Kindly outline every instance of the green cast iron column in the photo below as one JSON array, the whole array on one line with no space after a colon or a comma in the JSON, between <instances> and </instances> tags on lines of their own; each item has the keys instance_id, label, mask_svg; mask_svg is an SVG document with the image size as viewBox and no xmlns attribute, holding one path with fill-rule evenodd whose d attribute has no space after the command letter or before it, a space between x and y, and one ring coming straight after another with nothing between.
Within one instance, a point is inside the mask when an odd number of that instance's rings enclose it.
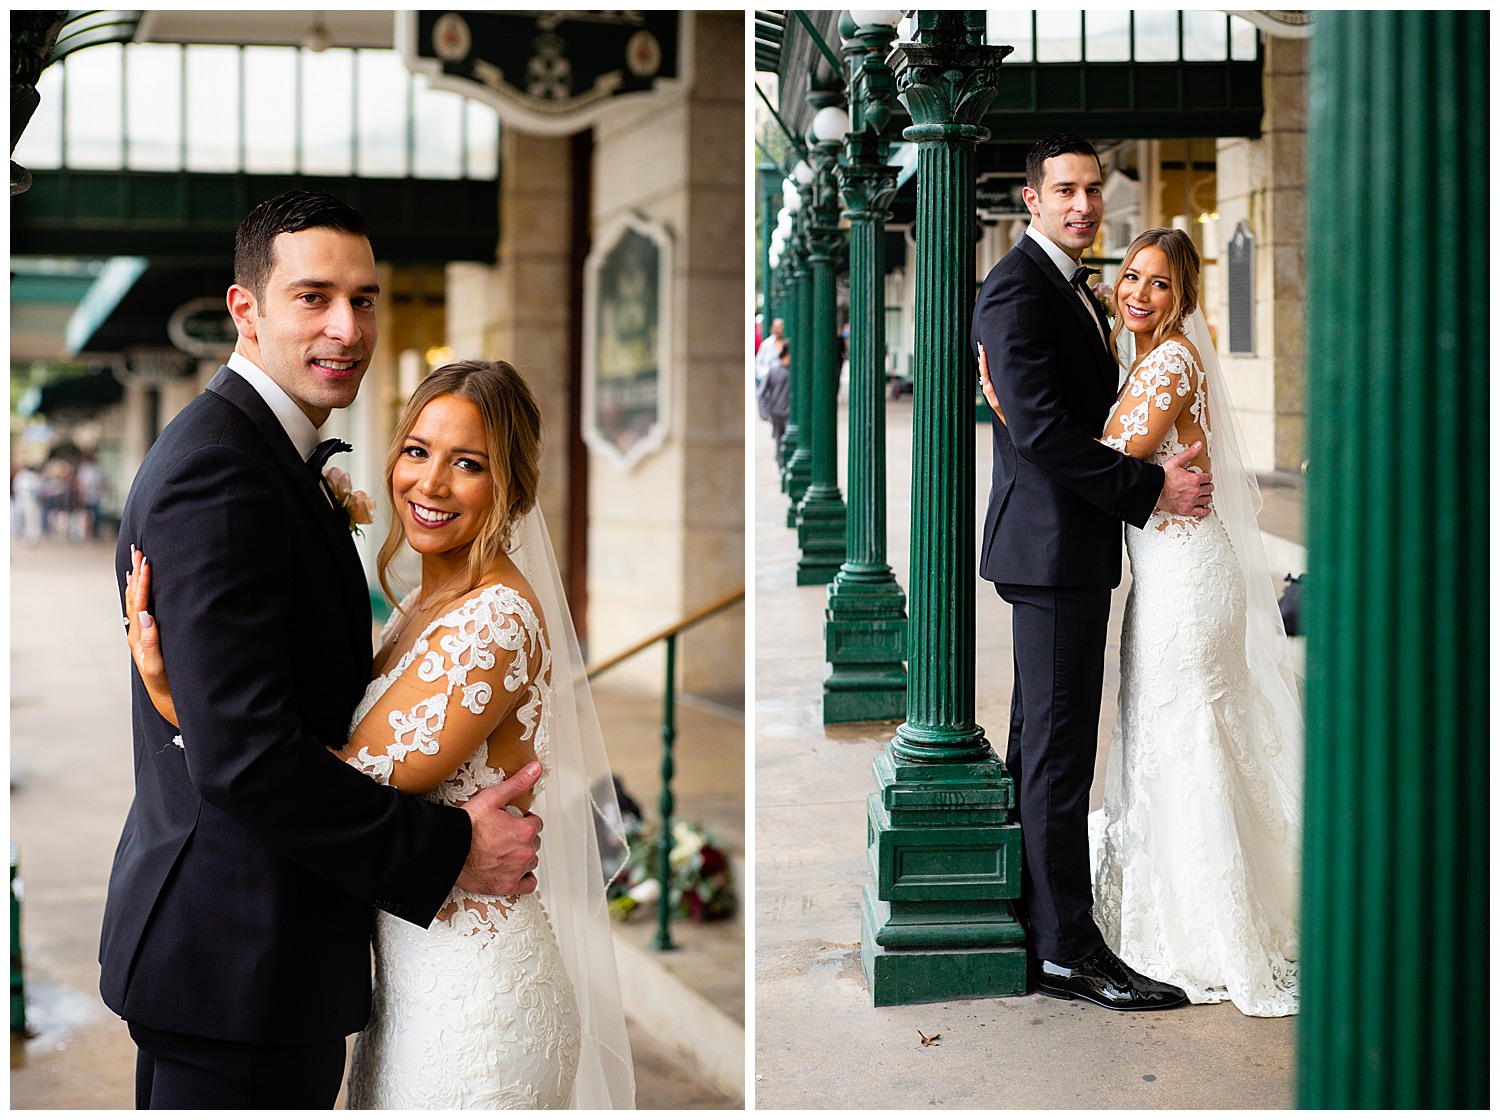
<instances>
[{"instance_id":1,"label":"green cast iron column","mask_svg":"<svg viewBox=\"0 0 1500 1120\"><path fill-rule=\"evenodd\" d=\"M838 254L845 238L838 225L838 191L834 172L839 146L836 142L813 142L809 157L814 171L807 210L809 263L811 275L811 331L807 413L811 423L812 477L797 510L798 543L802 553L797 568L797 585L827 584L835 577L846 556L846 507L837 481L837 416L838 372L835 272ZM819 110L832 104L833 97L825 93L811 100Z\"/></svg>"},{"instance_id":2,"label":"green cast iron column","mask_svg":"<svg viewBox=\"0 0 1500 1120\"><path fill-rule=\"evenodd\" d=\"M1488 1106L1489 846L1488 571L1489 340L1488 13L1483 11L1338 11L1318 11L1311 47L1307 226L1309 533L1306 826L1297 1093L1302 1108L1479 1109Z\"/></svg>"},{"instance_id":3,"label":"green cast iron column","mask_svg":"<svg viewBox=\"0 0 1500 1120\"><path fill-rule=\"evenodd\" d=\"M788 331L792 342L791 378L791 396L793 428L790 424L784 442L792 451L786 470L785 488L790 500L787 515L787 528L797 527L798 507L810 483L812 474L812 427L809 412L811 402L812 288L809 255L809 191L806 185L800 185L797 194L800 203L794 214L792 246L793 280L792 328Z\"/></svg>"},{"instance_id":4,"label":"green cast iron column","mask_svg":"<svg viewBox=\"0 0 1500 1120\"><path fill-rule=\"evenodd\" d=\"M975 148L989 133L978 123L995 93L995 69L1011 48L983 46L984 11L919 10L916 42L899 44L895 65L899 94L914 122L903 135L918 145L911 556L907 719L875 766L878 790L869 797L870 858L876 881L864 890L861 939L864 968L876 1006L1020 994L1026 985L1023 933L1010 908L1020 889L1020 843L1012 781L974 720L975 620L973 369L967 341L972 304Z\"/></svg>"},{"instance_id":5,"label":"green cast iron column","mask_svg":"<svg viewBox=\"0 0 1500 1120\"><path fill-rule=\"evenodd\" d=\"M823 718L825 723L900 718L906 711L905 644L906 632L905 595L886 561L885 447L884 224L896 187L897 168L884 165L886 149L878 134L891 117L886 98L894 98L894 81L884 59L895 31L884 24L858 28L846 13L840 26L849 77L851 126L839 175L849 223L850 315L847 556L830 589L825 617L825 661Z\"/></svg>"},{"instance_id":6,"label":"green cast iron column","mask_svg":"<svg viewBox=\"0 0 1500 1120\"><path fill-rule=\"evenodd\" d=\"M773 315L773 271L770 261L771 243L776 224L781 174L780 169L773 163L763 162L757 165L757 178L760 189L759 201L761 210L761 234L759 250L759 259L761 283L760 305L764 334L769 336Z\"/></svg>"}]
</instances>

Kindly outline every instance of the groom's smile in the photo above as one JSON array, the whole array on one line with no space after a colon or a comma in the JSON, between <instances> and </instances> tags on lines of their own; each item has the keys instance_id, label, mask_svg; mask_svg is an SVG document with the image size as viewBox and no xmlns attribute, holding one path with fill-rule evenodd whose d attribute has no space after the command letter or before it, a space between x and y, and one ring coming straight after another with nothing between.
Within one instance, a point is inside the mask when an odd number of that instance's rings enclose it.
<instances>
[{"instance_id":1,"label":"groom's smile","mask_svg":"<svg viewBox=\"0 0 1500 1120\"><path fill-rule=\"evenodd\" d=\"M372 250L366 237L324 227L277 235L274 242L275 264L260 297L238 284L229 290L229 308L241 336L237 349L253 361L285 390L317 427L323 424L332 410L353 404L377 339L375 305L379 289Z\"/></svg>"}]
</instances>

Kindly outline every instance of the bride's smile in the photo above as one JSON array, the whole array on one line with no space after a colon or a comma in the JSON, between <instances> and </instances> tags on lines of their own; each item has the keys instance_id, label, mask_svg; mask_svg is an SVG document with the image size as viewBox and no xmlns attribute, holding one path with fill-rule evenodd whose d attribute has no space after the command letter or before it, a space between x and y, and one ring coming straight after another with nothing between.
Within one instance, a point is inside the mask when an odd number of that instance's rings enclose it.
<instances>
[{"instance_id":1,"label":"bride's smile","mask_svg":"<svg viewBox=\"0 0 1500 1120\"><path fill-rule=\"evenodd\" d=\"M1172 272L1170 263L1164 252L1154 246L1145 246L1138 251L1121 274L1117 287L1117 302L1123 310L1125 326L1132 332L1150 334L1174 308L1175 301L1171 286Z\"/></svg>"},{"instance_id":2,"label":"bride's smile","mask_svg":"<svg viewBox=\"0 0 1500 1120\"><path fill-rule=\"evenodd\" d=\"M450 557L460 561L487 523L495 503L494 482L483 421L478 407L467 399L449 394L436 397L422 409L392 469L392 488L410 547L426 558Z\"/></svg>"}]
</instances>

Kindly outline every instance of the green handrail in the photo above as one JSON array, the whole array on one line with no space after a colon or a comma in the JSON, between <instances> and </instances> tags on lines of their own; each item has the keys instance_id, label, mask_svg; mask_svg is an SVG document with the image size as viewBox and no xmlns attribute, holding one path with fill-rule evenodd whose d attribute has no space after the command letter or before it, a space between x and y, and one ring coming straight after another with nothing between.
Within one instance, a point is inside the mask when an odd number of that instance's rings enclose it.
<instances>
[{"instance_id":1,"label":"green handrail","mask_svg":"<svg viewBox=\"0 0 1500 1120\"><path fill-rule=\"evenodd\" d=\"M590 680L659 642L666 642L666 656L663 722L661 731L662 747L662 790L659 802L661 821L658 879L660 890L658 902L658 924L652 947L659 952L677 948L670 938L670 863L672 817L675 805L671 784L675 772L674 751L675 737L675 686L676 640L680 633L744 600L745 592L743 587L586 670L585 677Z\"/></svg>"}]
</instances>

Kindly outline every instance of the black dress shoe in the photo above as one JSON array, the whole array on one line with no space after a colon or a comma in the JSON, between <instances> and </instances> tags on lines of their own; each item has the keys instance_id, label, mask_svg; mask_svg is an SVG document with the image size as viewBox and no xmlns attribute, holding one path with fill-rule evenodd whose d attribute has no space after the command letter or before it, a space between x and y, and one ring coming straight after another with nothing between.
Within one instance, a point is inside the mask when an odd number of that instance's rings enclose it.
<instances>
[{"instance_id":1,"label":"black dress shoe","mask_svg":"<svg viewBox=\"0 0 1500 1120\"><path fill-rule=\"evenodd\" d=\"M1128 966L1106 947L1102 946L1080 962L1067 966L1044 960L1040 962L1037 987L1045 995L1068 1000L1081 998L1113 1010L1125 1011L1166 1010L1187 1003L1187 996L1181 988L1145 977Z\"/></svg>"}]
</instances>

